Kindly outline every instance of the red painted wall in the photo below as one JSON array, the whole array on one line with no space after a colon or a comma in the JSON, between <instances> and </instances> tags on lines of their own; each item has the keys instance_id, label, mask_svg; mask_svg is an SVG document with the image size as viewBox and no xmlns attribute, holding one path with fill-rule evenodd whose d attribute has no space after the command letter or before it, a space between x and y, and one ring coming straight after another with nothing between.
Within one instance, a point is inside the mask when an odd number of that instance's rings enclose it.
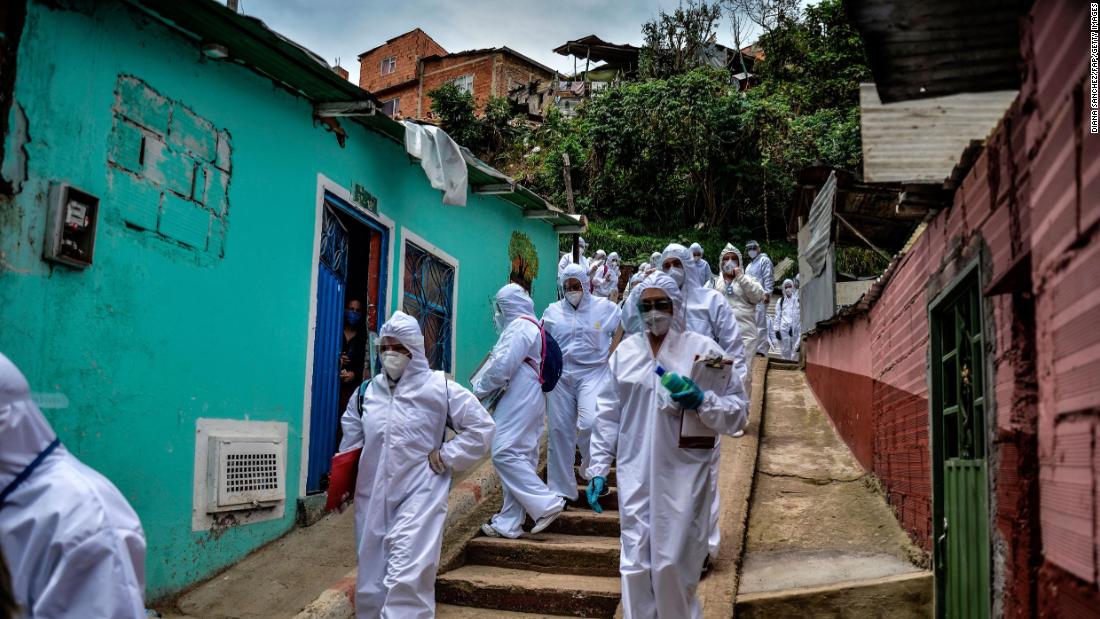
<instances>
[{"instance_id":1,"label":"red painted wall","mask_svg":"<svg viewBox=\"0 0 1100 619\"><path fill-rule=\"evenodd\" d=\"M865 464L869 432L871 467L882 482L902 524L925 549L931 549L931 477L927 403L928 302L962 266L981 253L986 265L982 284L1003 286L985 297L991 371L987 386L995 417L990 429L996 601L1005 616L1099 617L1100 502L1100 252L1100 136L1088 133L1087 5L1073 0L1038 0L1022 25L1023 84L1019 97L986 141L986 148L954 196L953 207L938 214L899 265L895 275L867 316L869 338L858 325L833 327L810 337L805 346L808 380L844 438ZM871 357L865 376L848 377L844 359L857 358L866 349ZM851 385L871 385L870 406L860 386L844 399L831 379Z\"/></svg>"},{"instance_id":2,"label":"red painted wall","mask_svg":"<svg viewBox=\"0 0 1100 619\"><path fill-rule=\"evenodd\" d=\"M828 411L839 433L863 467L870 471L873 466L874 423L872 401L872 381L870 377L870 324L865 316L823 332L820 336L807 340L804 346L807 361L805 369L807 380L821 406Z\"/></svg>"}]
</instances>

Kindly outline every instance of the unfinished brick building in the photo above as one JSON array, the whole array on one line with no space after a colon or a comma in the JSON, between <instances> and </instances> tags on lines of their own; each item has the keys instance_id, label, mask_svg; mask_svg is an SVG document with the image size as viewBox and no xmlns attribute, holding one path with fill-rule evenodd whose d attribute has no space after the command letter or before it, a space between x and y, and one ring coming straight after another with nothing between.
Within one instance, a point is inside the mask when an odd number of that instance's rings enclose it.
<instances>
[{"instance_id":1,"label":"unfinished brick building","mask_svg":"<svg viewBox=\"0 0 1100 619\"><path fill-rule=\"evenodd\" d=\"M860 301L810 329L804 346L807 378L820 402L863 465L878 476L903 525L932 556L940 617L1100 617L1100 294L1100 137L1089 131L1089 6L1072 0L963 4L944 1L852 0L844 4L863 35L882 105L967 92L1017 90L990 134L957 155L954 172L933 190L943 193L941 208L929 210L925 225ZM902 167L910 164L927 129L927 118L898 126L897 139L887 152ZM917 185L898 186L897 212L901 214ZM938 64L944 48L966 61ZM864 113L865 167L869 161L866 127L871 117Z\"/></svg>"},{"instance_id":2,"label":"unfinished brick building","mask_svg":"<svg viewBox=\"0 0 1100 619\"><path fill-rule=\"evenodd\" d=\"M426 33L418 28L393 38L359 55L360 69L359 87L374 93L384 104L384 110L390 117L431 118L431 91L450 81L473 95L479 113L483 112L490 97L505 97L523 87L546 90L558 76L554 70L531 59L508 47L500 47L449 53Z\"/></svg>"}]
</instances>

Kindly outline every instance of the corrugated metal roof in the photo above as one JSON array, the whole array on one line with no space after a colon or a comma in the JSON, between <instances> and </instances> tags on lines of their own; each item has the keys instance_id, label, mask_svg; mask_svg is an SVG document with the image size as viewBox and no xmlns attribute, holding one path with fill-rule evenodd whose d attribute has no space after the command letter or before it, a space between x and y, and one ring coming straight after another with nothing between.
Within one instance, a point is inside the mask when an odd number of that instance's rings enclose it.
<instances>
[{"instance_id":1,"label":"corrugated metal roof","mask_svg":"<svg viewBox=\"0 0 1100 619\"><path fill-rule=\"evenodd\" d=\"M1033 0L844 0L845 11L862 35L873 75L883 101L888 102L935 97L964 92L982 92L1018 89L1021 81L1020 19L1026 15Z\"/></svg>"},{"instance_id":2,"label":"corrugated metal roof","mask_svg":"<svg viewBox=\"0 0 1100 619\"><path fill-rule=\"evenodd\" d=\"M1016 97L1016 90L954 95L886 104L880 102L875 84L862 84L860 90L862 144L864 164L864 181L869 182L942 183L949 177L960 156L972 140L984 140L994 128Z\"/></svg>"}]
</instances>

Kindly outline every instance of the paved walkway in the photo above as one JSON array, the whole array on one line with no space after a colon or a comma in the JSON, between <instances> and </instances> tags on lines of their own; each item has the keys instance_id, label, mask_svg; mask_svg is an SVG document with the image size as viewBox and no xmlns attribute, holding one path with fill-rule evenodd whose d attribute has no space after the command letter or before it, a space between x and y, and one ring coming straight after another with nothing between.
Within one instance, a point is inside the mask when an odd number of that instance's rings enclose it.
<instances>
[{"instance_id":1,"label":"paved walkway","mask_svg":"<svg viewBox=\"0 0 1100 619\"><path fill-rule=\"evenodd\" d=\"M890 611L882 616L903 617L930 616L930 574L917 565L925 559L897 522L883 495L864 471L819 408L800 370L771 368L768 373L764 421L738 595L738 616L788 616L776 606L768 606L768 612L752 613L752 602L828 592L830 588L851 589L854 583L875 584L901 582L901 587L890 585L873 596ZM835 613L822 606L789 605L792 614L812 608L823 616L870 616L839 601Z\"/></svg>"}]
</instances>

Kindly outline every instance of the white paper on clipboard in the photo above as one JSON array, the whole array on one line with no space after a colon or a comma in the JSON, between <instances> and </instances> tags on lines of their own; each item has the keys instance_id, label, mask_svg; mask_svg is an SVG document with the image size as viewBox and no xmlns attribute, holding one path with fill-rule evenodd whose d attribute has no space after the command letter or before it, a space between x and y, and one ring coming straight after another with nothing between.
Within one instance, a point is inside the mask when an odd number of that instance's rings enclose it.
<instances>
[{"instance_id":1,"label":"white paper on clipboard","mask_svg":"<svg viewBox=\"0 0 1100 619\"><path fill-rule=\"evenodd\" d=\"M697 355L692 367L691 379L695 382L702 391L710 391L718 393L724 393L729 382L733 369L733 361L720 356L704 358ZM718 433L704 424L696 410L683 410L681 418L679 445L682 448L709 449L715 446Z\"/></svg>"}]
</instances>

